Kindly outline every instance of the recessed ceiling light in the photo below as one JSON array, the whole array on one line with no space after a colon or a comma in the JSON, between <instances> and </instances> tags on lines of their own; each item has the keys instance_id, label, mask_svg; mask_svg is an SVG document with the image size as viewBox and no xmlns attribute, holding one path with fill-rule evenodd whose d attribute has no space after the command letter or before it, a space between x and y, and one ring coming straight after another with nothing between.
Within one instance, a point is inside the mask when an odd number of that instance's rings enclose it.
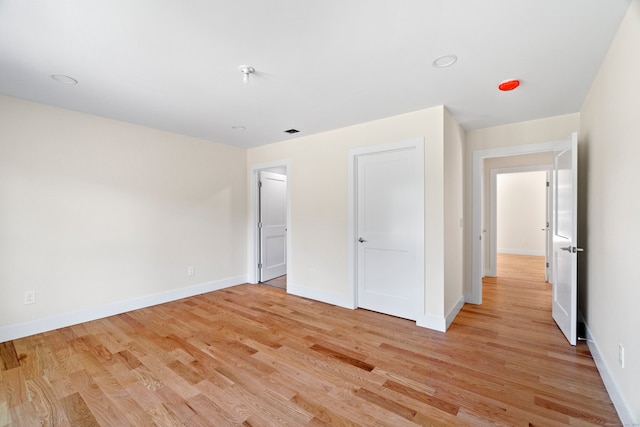
<instances>
[{"instance_id":1,"label":"recessed ceiling light","mask_svg":"<svg viewBox=\"0 0 640 427\"><path fill-rule=\"evenodd\" d=\"M458 59L456 55L445 55L435 59L432 64L436 68L445 68L451 66L456 63Z\"/></svg>"},{"instance_id":2,"label":"recessed ceiling light","mask_svg":"<svg viewBox=\"0 0 640 427\"><path fill-rule=\"evenodd\" d=\"M520 81L516 79L509 79L511 80L506 80L502 82L498 85L498 89L501 91L511 91L515 89L520 85Z\"/></svg>"},{"instance_id":3,"label":"recessed ceiling light","mask_svg":"<svg viewBox=\"0 0 640 427\"><path fill-rule=\"evenodd\" d=\"M78 80L75 79L69 76L62 74L52 74L50 77L56 81L63 84L74 84L72 85L78 84Z\"/></svg>"},{"instance_id":4,"label":"recessed ceiling light","mask_svg":"<svg viewBox=\"0 0 640 427\"><path fill-rule=\"evenodd\" d=\"M246 129L246 127L241 125L236 125L232 126L232 129L238 131L245 131Z\"/></svg>"}]
</instances>

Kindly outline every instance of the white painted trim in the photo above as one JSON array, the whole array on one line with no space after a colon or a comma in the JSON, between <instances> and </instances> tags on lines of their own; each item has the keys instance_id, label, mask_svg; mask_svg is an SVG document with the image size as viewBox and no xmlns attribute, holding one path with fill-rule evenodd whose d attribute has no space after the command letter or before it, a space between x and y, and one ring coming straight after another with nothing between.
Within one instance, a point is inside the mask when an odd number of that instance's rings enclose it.
<instances>
[{"instance_id":1,"label":"white painted trim","mask_svg":"<svg viewBox=\"0 0 640 427\"><path fill-rule=\"evenodd\" d=\"M348 203L347 262L348 286L351 290L352 300L349 305L357 308L357 251L355 243L357 238L357 202L356 198L357 170L357 158L361 155L412 148L416 150L416 155L419 160L417 166L419 192L422 196L422 200L418 204L418 217L422 219L417 226L415 232L417 236L422 236L417 246L416 255L417 262L416 269L417 279L422 285L419 297L422 303L418 319L426 312L425 251L425 213L424 209L425 193L424 181L425 173L425 158L424 137L416 137L406 140L349 149L347 159L348 163L347 168L348 185L347 190Z\"/></svg>"},{"instance_id":2,"label":"white painted trim","mask_svg":"<svg viewBox=\"0 0 640 427\"><path fill-rule=\"evenodd\" d=\"M587 335L587 343L592 356L598 370L611 400L618 414L623 426L640 426L639 422L633 418L631 407L628 405L618 387L592 333L586 322L584 322Z\"/></svg>"},{"instance_id":3,"label":"white painted trim","mask_svg":"<svg viewBox=\"0 0 640 427\"><path fill-rule=\"evenodd\" d=\"M292 252L291 237L292 233L291 222L290 202L291 186L291 172L289 159L280 161L251 165L249 169L249 175L248 179L249 187L249 211L247 228L248 230L247 271L247 282L254 284L258 282L258 260L259 256L258 251L258 231L257 226L258 222L259 196L258 191L259 175L259 171L285 167L287 180L286 202L287 206L286 220L287 222L287 240L286 244L287 252L287 272L292 264Z\"/></svg>"},{"instance_id":4,"label":"white painted trim","mask_svg":"<svg viewBox=\"0 0 640 427\"><path fill-rule=\"evenodd\" d=\"M417 318L416 325L418 326L434 330L441 332L446 332L447 326L447 319L444 317L427 314L425 314Z\"/></svg>"},{"instance_id":5,"label":"white painted trim","mask_svg":"<svg viewBox=\"0 0 640 427\"><path fill-rule=\"evenodd\" d=\"M494 277L497 275L497 253L506 253L523 255L547 256L546 252L538 253L521 253L513 252L509 249L497 249L497 174L503 174L544 171L548 172L553 169L553 164L541 164L541 165L501 168L496 168L490 169L489 210L490 210L489 227L489 265L485 272L485 276Z\"/></svg>"},{"instance_id":6,"label":"white painted trim","mask_svg":"<svg viewBox=\"0 0 640 427\"><path fill-rule=\"evenodd\" d=\"M294 284L287 283L287 293L325 303L349 309L356 309L353 299L349 296L327 292L318 289L305 287Z\"/></svg>"},{"instance_id":7,"label":"white painted trim","mask_svg":"<svg viewBox=\"0 0 640 427\"><path fill-rule=\"evenodd\" d=\"M465 293L463 294L464 302L466 303L473 304L477 304L474 299L474 295L471 293Z\"/></svg>"},{"instance_id":8,"label":"white painted trim","mask_svg":"<svg viewBox=\"0 0 640 427\"><path fill-rule=\"evenodd\" d=\"M107 317L131 311L177 300L218 290L241 284L246 283L246 277L235 277L196 285L164 292L98 306L86 308L71 312L55 315L51 317L34 320L27 322L0 327L0 342L12 340L77 324Z\"/></svg>"},{"instance_id":9,"label":"white painted trim","mask_svg":"<svg viewBox=\"0 0 640 427\"><path fill-rule=\"evenodd\" d=\"M446 330L450 327L453 322L455 318L463 307L465 302L464 296L461 296L460 298L451 310L450 310L445 319L446 321Z\"/></svg>"},{"instance_id":10,"label":"white painted trim","mask_svg":"<svg viewBox=\"0 0 640 427\"><path fill-rule=\"evenodd\" d=\"M482 276L483 272L482 251L482 208L483 196L482 192L483 172L483 160L487 158L500 157L563 150L571 148L571 138L566 140L554 141L535 144L531 144L473 151L472 168L472 292L465 295L465 301L474 304L482 304Z\"/></svg>"}]
</instances>

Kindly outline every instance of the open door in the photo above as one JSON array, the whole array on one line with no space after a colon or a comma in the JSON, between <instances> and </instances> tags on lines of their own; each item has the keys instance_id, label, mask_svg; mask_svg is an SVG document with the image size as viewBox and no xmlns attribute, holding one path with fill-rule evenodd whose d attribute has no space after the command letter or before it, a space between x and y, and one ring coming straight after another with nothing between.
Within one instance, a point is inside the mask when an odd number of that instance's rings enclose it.
<instances>
[{"instance_id":1,"label":"open door","mask_svg":"<svg viewBox=\"0 0 640 427\"><path fill-rule=\"evenodd\" d=\"M555 152L554 168L552 181L553 195L553 242L552 267L553 280L552 317L571 344L576 346L577 334L577 252L582 251L577 245L577 134L573 133L571 143L571 148Z\"/></svg>"},{"instance_id":2,"label":"open door","mask_svg":"<svg viewBox=\"0 0 640 427\"><path fill-rule=\"evenodd\" d=\"M281 174L265 171L260 171L259 192L259 238L260 242L259 267L259 281L264 282L286 274L286 219L287 203L286 199L287 189L287 177Z\"/></svg>"}]
</instances>

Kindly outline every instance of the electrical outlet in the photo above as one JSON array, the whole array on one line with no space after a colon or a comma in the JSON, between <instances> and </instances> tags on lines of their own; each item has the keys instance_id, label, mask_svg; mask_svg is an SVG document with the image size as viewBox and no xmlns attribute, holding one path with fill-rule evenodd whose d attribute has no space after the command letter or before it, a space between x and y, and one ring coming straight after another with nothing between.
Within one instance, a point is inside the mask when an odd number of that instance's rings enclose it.
<instances>
[{"instance_id":1,"label":"electrical outlet","mask_svg":"<svg viewBox=\"0 0 640 427\"><path fill-rule=\"evenodd\" d=\"M26 291L24 295L24 304L33 304L36 302L35 297L35 291L33 290L29 290L31 291Z\"/></svg>"},{"instance_id":2,"label":"electrical outlet","mask_svg":"<svg viewBox=\"0 0 640 427\"><path fill-rule=\"evenodd\" d=\"M625 366L624 348L622 344L620 342L619 344L619 363L621 368L624 368Z\"/></svg>"},{"instance_id":3,"label":"electrical outlet","mask_svg":"<svg viewBox=\"0 0 640 427\"><path fill-rule=\"evenodd\" d=\"M194 276L195 272L195 267L193 266L188 266L187 269L187 275L190 276Z\"/></svg>"}]
</instances>

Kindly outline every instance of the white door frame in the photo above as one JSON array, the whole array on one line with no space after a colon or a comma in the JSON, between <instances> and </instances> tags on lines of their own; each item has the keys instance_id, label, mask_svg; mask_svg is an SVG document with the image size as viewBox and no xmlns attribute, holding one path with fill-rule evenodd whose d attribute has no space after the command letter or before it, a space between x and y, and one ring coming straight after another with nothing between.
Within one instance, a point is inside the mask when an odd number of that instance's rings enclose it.
<instances>
[{"instance_id":1,"label":"white door frame","mask_svg":"<svg viewBox=\"0 0 640 427\"><path fill-rule=\"evenodd\" d=\"M483 160L489 158L528 154L562 150L571 148L570 141L564 140L540 143L481 150L477 150L473 151L472 167L472 262L471 293L465 294L465 302L475 304L482 304L483 253L482 228L483 230L482 217L483 189L482 187L483 175Z\"/></svg>"},{"instance_id":2,"label":"white door frame","mask_svg":"<svg viewBox=\"0 0 640 427\"><path fill-rule=\"evenodd\" d=\"M274 169L279 169L284 168L287 179L286 201L287 209L286 216L287 240L286 244L287 250L287 274L291 263L292 255L292 247L291 242L292 230L290 224L290 181L290 164L289 160L283 160L270 163L257 164L250 167L248 180L249 184L249 198L248 249L247 279L248 283L257 284L259 279L259 271L258 267L259 259L259 247L260 243L258 226L259 216L259 172L263 170L271 171Z\"/></svg>"},{"instance_id":3,"label":"white door frame","mask_svg":"<svg viewBox=\"0 0 640 427\"><path fill-rule=\"evenodd\" d=\"M424 158L424 138L413 138L408 140L348 149L348 169L347 173L348 181L348 218L347 241L347 261L348 285L352 292L353 309L358 307L357 286L357 248L356 243L358 230L357 225L357 164L358 156L368 154L414 148L418 157L417 168L417 175L419 192L422 197L417 203L419 211L417 213L418 217L424 219L417 224L416 234L420 237L417 245L416 256L416 268L419 273L415 280L421 282L420 295L416 296L421 300L419 318L424 316L426 304L425 294L426 290L425 275L425 258L424 189L425 163Z\"/></svg>"},{"instance_id":4,"label":"white door frame","mask_svg":"<svg viewBox=\"0 0 640 427\"><path fill-rule=\"evenodd\" d=\"M553 169L553 164L543 164L537 165L516 167L498 168L490 169L490 183L489 196L490 204L489 208L490 212L489 241L489 265L484 274L485 276L494 277L497 275L497 268L496 264L497 254L497 175L502 174L506 174L528 172L546 171L547 173ZM547 197L545 209L546 216L548 217L548 210L550 203L549 197ZM548 243L545 243L545 251L548 263L549 251ZM546 242L548 242L548 235L550 231L547 226L547 237Z\"/></svg>"}]
</instances>

